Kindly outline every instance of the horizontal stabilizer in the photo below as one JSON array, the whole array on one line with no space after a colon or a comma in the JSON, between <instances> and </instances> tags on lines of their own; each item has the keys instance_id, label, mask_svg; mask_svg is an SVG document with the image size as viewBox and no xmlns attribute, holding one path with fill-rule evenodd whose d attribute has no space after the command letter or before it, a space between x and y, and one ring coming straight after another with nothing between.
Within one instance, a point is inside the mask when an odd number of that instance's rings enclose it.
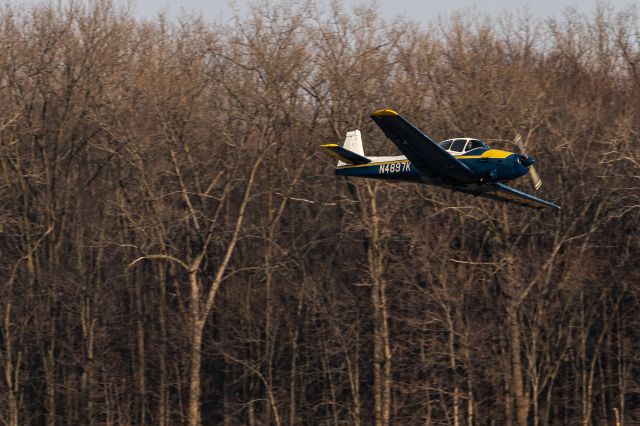
<instances>
[{"instance_id":1,"label":"horizontal stabilizer","mask_svg":"<svg viewBox=\"0 0 640 426\"><path fill-rule=\"evenodd\" d=\"M344 162L344 163L353 165L366 164L371 162L371 160L363 156L349 150L341 147L336 144L326 144L321 146L326 152L338 160Z\"/></svg>"}]
</instances>

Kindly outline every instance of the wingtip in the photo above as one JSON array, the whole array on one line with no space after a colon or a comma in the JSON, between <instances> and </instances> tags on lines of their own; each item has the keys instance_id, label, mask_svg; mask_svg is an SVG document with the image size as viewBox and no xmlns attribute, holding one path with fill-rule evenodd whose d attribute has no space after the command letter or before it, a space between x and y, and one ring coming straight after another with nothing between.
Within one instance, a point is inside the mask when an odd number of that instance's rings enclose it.
<instances>
[{"instance_id":1,"label":"wingtip","mask_svg":"<svg viewBox=\"0 0 640 426\"><path fill-rule=\"evenodd\" d=\"M399 115L396 111L389 109L381 109L376 111L371 114L373 116L395 116Z\"/></svg>"},{"instance_id":2,"label":"wingtip","mask_svg":"<svg viewBox=\"0 0 640 426\"><path fill-rule=\"evenodd\" d=\"M561 207L551 202L548 203L550 204L546 207L550 207L553 211L558 212L561 210Z\"/></svg>"}]
</instances>

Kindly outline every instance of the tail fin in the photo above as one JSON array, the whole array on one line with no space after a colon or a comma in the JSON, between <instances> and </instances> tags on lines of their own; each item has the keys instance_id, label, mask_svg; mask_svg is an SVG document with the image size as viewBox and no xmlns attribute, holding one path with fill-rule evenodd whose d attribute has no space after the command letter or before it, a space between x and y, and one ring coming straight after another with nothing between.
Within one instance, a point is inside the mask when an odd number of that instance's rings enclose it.
<instances>
[{"instance_id":1,"label":"tail fin","mask_svg":"<svg viewBox=\"0 0 640 426\"><path fill-rule=\"evenodd\" d=\"M350 164L366 164L372 161L364 156L362 141L360 131L356 130L347 133L343 147L340 147L336 144L328 144L320 146L328 153L339 160L337 166L338 167Z\"/></svg>"},{"instance_id":2,"label":"tail fin","mask_svg":"<svg viewBox=\"0 0 640 426\"><path fill-rule=\"evenodd\" d=\"M361 134L359 130L355 130L347 133L345 141L343 145L343 148L352 152L360 156L365 157L363 149Z\"/></svg>"}]
</instances>

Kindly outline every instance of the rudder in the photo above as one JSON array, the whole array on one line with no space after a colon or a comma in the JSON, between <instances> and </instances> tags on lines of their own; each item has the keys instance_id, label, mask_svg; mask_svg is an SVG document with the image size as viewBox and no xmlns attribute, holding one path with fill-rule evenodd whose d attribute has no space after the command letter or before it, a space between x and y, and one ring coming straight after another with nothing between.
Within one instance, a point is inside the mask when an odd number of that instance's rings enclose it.
<instances>
[{"instance_id":1,"label":"rudder","mask_svg":"<svg viewBox=\"0 0 640 426\"><path fill-rule=\"evenodd\" d=\"M368 164L372 161L364 156L361 134L359 130L355 130L347 133L343 146L341 148L336 144L326 144L321 146L326 152L338 160L337 167L348 165Z\"/></svg>"},{"instance_id":2,"label":"rudder","mask_svg":"<svg viewBox=\"0 0 640 426\"><path fill-rule=\"evenodd\" d=\"M355 130L347 133L345 141L342 147L360 156L365 157L363 149L361 134L359 130Z\"/></svg>"}]
</instances>

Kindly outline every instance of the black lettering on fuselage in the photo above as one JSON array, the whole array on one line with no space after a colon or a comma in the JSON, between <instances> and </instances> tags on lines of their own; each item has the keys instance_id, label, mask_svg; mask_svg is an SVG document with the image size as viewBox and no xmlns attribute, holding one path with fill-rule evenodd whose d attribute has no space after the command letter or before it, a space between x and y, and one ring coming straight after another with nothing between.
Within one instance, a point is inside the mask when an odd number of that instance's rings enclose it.
<instances>
[{"instance_id":1,"label":"black lettering on fuselage","mask_svg":"<svg viewBox=\"0 0 640 426\"><path fill-rule=\"evenodd\" d=\"M381 164L379 167L379 173L382 174L391 173L406 172L410 172L410 161L399 161L397 162Z\"/></svg>"}]
</instances>

